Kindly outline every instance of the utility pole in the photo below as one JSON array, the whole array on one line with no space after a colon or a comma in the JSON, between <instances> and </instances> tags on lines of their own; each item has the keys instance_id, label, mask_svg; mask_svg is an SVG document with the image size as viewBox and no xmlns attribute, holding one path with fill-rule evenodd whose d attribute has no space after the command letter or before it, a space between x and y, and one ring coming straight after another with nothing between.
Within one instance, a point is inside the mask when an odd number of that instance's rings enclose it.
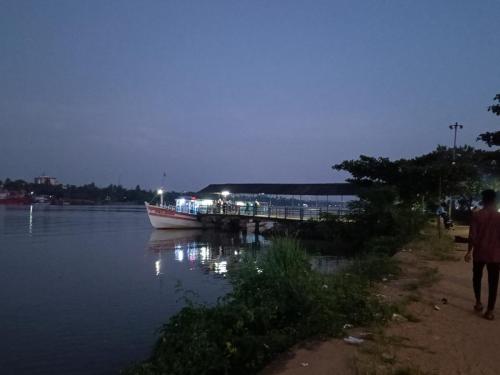
<instances>
[{"instance_id":1,"label":"utility pole","mask_svg":"<svg viewBox=\"0 0 500 375\"><path fill-rule=\"evenodd\" d=\"M452 165L456 165L456 149L457 133L458 129L463 129L463 125L459 124L457 123L459 122L455 122L455 124L449 125L449 129L453 130L454 132L454 138L452 160ZM450 195L450 199L449 203L448 214L451 221L452 204L453 200L451 194Z\"/></svg>"},{"instance_id":2,"label":"utility pole","mask_svg":"<svg viewBox=\"0 0 500 375\"><path fill-rule=\"evenodd\" d=\"M454 165L456 161L456 149L457 131L459 129L463 129L463 125L456 123L448 126L452 130L454 130L454 136L453 151L453 155L452 164Z\"/></svg>"}]
</instances>

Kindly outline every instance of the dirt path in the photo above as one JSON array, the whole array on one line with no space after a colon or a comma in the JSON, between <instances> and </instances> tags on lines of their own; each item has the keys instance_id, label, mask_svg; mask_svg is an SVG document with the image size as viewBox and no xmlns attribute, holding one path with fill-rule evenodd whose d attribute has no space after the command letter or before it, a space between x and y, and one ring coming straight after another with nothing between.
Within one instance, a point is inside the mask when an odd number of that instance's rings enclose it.
<instances>
[{"instance_id":1,"label":"dirt path","mask_svg":"<svg viewBox=\"0 0 500 375\"><path fill-rule=\"evenodd\" d=\"M500 304L497 304L497 321L488 321L473 312L472 308L474 300L472 292L471 279L472 275L471 266L462 261L466 245L459 244L449 253L430 253L425 249L408 249L396 255L402 262L403 273L399 279L381 285L379 291L386 299L393 302L407 301L404 314L410 321L398 322L394 321L376 335L375 341L367 341L358 347L350 346L339 340L332 340L294 349L290 354L279 359L263 371L262 375L343 374L465 374L469 375L482 374L500 375ZM467 236L467 227L459 227L451 234ZM483 280L483 305L487 297L486 280Z\"/></svg>"}]
</instances>

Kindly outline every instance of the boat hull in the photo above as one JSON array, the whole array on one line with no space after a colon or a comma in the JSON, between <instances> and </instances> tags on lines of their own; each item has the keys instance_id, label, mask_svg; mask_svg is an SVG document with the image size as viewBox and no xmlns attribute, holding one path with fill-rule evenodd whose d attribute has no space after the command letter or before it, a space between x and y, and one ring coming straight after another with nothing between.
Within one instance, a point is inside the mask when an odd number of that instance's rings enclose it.
<instances>
[{"instance_id":1,"label":"boat hull","mask_svg":"<svg viewBox=\"0 0 500 375\"><path fill-rule=\"evenodd\" d=\"M0 205L28 205L32 203L31 199L27 197L8 197L6 198L0 198Z\"/></svg>"},{"instance_id":2,"label":"boat hull","mask_svg":"<svg viewBox=\"0 0 500 375\"><path fill-rule=\"evenodd\" d=\"M150 205L146 203L145 204L150 222L152 226L157 229L175 229L198 228L203 228L203 224L196 215L181 213L175 211L175 210L168 208Z\"/></svg>"}]
</instances>

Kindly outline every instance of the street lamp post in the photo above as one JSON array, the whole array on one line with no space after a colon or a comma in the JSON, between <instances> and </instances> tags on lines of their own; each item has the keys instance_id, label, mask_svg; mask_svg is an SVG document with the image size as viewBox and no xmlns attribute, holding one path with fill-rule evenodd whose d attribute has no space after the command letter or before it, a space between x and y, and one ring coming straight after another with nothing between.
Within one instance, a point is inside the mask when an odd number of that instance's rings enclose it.
<instances>
[{"instance_id":1,"label":"street lamp post","mask_svg":"<svg viewBox=\"0 0 500 375\"><path fill-rule=\"evenodd\" d=\"M453 148L452 161L452 165L456 165L456 149L457 133L458 129L463 129L463 125L459 124L457 123L459 122L455 122L455 124L449 125L449 128L454 131L454 139ZM452 204L453 200L450 194L450 197L448 213L450 219L451 221Z\"/></svg>"},{"instance_id":2,"label":"street lamp post","mask_svg":"<svg viewBox=\"0 0 500 375\"><path fill-rule=\"evenodd\" d=\"M453 154L453 159L452 164L455 164L456 158L456 149L457 131L459 129L463 129L463 125L456 123L448 126L452 130L454 130L454 135Z\"/></svg>"}]
</instances>

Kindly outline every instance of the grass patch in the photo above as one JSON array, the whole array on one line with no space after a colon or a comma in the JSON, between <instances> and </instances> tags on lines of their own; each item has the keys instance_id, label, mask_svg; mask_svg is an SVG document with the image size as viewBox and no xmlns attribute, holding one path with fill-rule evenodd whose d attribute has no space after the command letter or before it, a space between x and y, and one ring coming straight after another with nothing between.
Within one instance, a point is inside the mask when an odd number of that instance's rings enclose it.
<instances>
[{"instance_id":1,"label":"grass patch","mask_svg":"<svg viewBox=\"0 0 500 375\"><path fill-rule=\"evenodd\" d=\"M421 255L425 260L450 261L458 260L455 254L455 248L453 239L447 233L443 233L440 239L434 228L427 227L424 235L420 235L407 246Z\"/></svg>"},{"instance_id":2,"label":"grass patch","mask_svg":"<svg viewBox=\"0 0 500 375\"><path fill-rule=\"evenodd\" d=\"M368 254L354 260L346 269L345 272L355 274L364 279L368 282L371 283L391 278L397 277L401 272L400 266L398 261L392 257L385 255Z\"/></svg>"},{"instance_id":3,"label":"grass patch","mask_svg":"<svg viewBox=\"0 0 500 375\"><path fill-rule=\"evenodd\" d=\"M366 361L366 360L362 363L356 362L353 369L355 375L435 375L432 373L426 372L415 366L398 366L394 364L394 360L389 359L389 357L386 357L387 359L380 361Z\"/></svg>"},{"instance_id":4,"label":"grass patch","mask_svg":"<svg viewBox=\"0 0 500 375\"><path fill-rule=\"evenodd\" d=\"M398 348L407 348L425 351L430 353L426 347L421 346L411 345L409 339L405 337L395 335L389 336L384 334L382 331L375 335L375 340L360 348L358 353L353 362L353 369L355 374L360 375L382 375L405 374L428 374L417 367L400 364L398 364L397 351Z\"/></svg>"},{"instance_id":5,"label":"grass patch","mask_svg":"<svg viewBox=\"0 0 500 375\"><path fill-rule=\"evenodd\" d=\"M343 334L343 325L347 323L358 325L387 321L393 309L381 303L371 292L372 282L398 272L397 263L387 257L356 260L346 271L333 275L322 275L312 270L307 255L295 240L275 240L270 249L255 257L244 258L239 268L229 275L234 290L212 307L190 303L174 316L163 327L150 359L127 370L126 374L168 374L177 375L190 374L254 374L279 353L284 351L305 338L339 336Z\"/></svg>"}]
</instances>

